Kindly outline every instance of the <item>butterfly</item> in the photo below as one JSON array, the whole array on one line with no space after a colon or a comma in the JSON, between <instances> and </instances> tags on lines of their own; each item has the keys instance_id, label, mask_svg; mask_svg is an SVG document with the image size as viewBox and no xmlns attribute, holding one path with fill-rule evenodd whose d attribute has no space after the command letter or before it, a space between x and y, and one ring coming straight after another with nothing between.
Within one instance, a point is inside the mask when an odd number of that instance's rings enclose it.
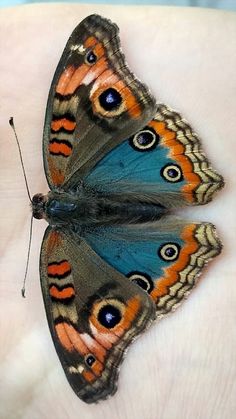
<instances>
[{"instance_id":1,"label":"butterfly","mask_svg":"<svg viewBox=\"0 0 236 419\"><path fill-rule=\"evenodd\" d=\"M46 112L43 140L43 155L45 172L50 190L47 195L37 194L32 198L33 216L38 219L44 218L49 223L42 242L40 261L40 272L42 292L49 326L56 350L68 380L76 394L86 403L93 403L114 394L117 388L118 370L126 349L135 337L141 334L154 320L167 314L177 307L195 285L202 270L208 261L220 253L222 246L213 224L184 221L170 214L172 209L192 205L205 205L223 185L223 178L212 169L203 151L198 138L189 125L180 115L163 104L158 104L146 86L138 80L128 67L121 49L117 26L109 20L97 15L91 15L84 19L74 30L67 43L55 73L50 90Z\"/></svg>"}]
</instances>

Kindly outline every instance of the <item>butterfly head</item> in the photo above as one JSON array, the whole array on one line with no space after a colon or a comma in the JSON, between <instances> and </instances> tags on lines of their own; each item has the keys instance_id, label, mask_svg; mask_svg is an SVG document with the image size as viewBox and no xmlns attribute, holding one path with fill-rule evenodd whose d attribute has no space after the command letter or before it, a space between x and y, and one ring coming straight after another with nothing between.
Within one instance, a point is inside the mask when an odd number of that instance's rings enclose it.
<instances>
[{"instance_id":1,"label":"butterfly head","mask_svg":"<svg viewBox=\"0 0 236 419\"><path fill-rule=\"evenodd\" d=\"M32 204L31 202L32 207L33 217L37 219L41 219L44 218L45 210L45 205L47 200L47 196L40 193L35 195L34 195L32 199Z\"/></svg>"}]
</instances>

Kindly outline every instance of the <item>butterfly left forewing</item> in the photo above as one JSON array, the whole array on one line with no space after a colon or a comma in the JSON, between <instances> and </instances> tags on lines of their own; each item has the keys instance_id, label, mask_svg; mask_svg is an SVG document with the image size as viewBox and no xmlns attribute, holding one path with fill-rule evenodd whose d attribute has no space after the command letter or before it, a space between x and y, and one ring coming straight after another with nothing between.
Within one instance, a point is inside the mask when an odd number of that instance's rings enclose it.
<instances>
[{"instance_id":1,"label":"butterfly left forewing","mask_svg":"<svg viewBox=\"0 0 236 419\"><path fill-rule=\"evenodd\" d=\"M122 360L125 350L132 340L146 328L154 318L154 305L145 293L126 280L124 276L104 262L84 241L72 233L69 236L68 231L56 231L49 227L46 231L42 245L40 267L42 288L48 321L55 347L68 379L76 394L83 400L90 403L103 399L115 392L119 365Z\"/></svg>"},{"instance_id":2,"label":"butterfly left forewing","mask_svg":"<svg viewBox=\"0 0 236 419\"><path fill-rule=\"evenodd\" d=\"M86 173L110 150L145 124L153 115L155 111L155 101L146 86L141 83L128 68L123 54L120 49L120 41L118 35L118 27L110 21L97 15L91 15L82 21L75 29L69 39L59 63L50 89L45 121L43 147L45 171L49 185L52 189L56 187L71 188L77 185L79 180Z\"/></svg>"}]
</instances>

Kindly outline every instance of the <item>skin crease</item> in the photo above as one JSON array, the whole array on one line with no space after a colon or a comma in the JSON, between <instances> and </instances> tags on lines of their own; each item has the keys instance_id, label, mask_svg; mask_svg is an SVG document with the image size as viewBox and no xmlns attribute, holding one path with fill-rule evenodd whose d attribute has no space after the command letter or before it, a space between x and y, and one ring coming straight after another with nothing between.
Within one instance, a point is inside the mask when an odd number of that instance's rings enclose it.
<instances>
[{"instance_id":1,"label":"skin crease","mask_svg":"<svg viewBox=\"0 0 236 419\"><path fill-rule=\"evenodd\" d=\"M0 331L1 335L0 358L1 400L0 416L6 418L41 419L55 417L59 419L89 418L160 419L232 419L235 414L236 366L235 362L236 342L235 322L236 318L235 257L236 232L235 219L235 141L236 121L235 117L236 67L235 43L236 35L236 14L222 11L184 8L65 5L46 5L40 4L0 10L1 61L0 66L1 82L1 153L0 177L1 197L1 248ZM30 212L16 144L7 120L13 115L19 137L31 194L48 191L42 164L41 143L45 108L50 82L64 46L70 34L80 20L95 12L110 18L119 25L123 48L130 66L141 79L148 84L158 99L181 112L200 135L206 151L214 166L225 178L227 184L211 204L205 207L181 212L192 219L210 221L215 224L224 244L223 253L206 269L198 286L181 308L154 326L131 346L121 369L118 391L114 397L97 405L87 405L77 398L68 384L58 360L49 333L41 294L38 269L39 251L46 223L35 220L26 294L27 298L23 300L20 292L25 269L30 219Z\"/></svg>"}]
</instances>

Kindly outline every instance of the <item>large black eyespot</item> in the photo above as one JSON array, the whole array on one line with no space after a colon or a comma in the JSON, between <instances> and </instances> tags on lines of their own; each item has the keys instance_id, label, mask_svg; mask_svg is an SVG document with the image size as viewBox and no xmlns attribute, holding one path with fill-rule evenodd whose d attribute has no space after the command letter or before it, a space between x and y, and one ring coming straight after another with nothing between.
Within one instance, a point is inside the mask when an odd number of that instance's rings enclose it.
<instances>
[{"instance_id":1,"label":"large black eyespot","mask_svg":"<svg viewBox=\"0 0 236 419\"><path fill-rule=\"evenodd\" d=\"M174 261L178 258L180 251L181 248L179 244L177 243L164 243L163 246L162 244L158 250L158 253L160 258L165 261Z\"/></svg>"},{"instance_id":2,"label":"large black eyespot","mask_svg":"<svg viewBox=\"0 0 236 419\"><path fill-rule=\"evenodd\" d=\"M90 367L93 365L96 360L96 358L91 354L90 354L86 356L85 359L86 364Z\"/></svg>"},{"instance_id":3,"label":"large black eyespot","mask_svg":"<svg viewBox=\"0 0 236 419\"><path fill-rule=\"evenodd\" d=\"M172 164L168 164L162 168L161 171L161 175L166 181L175 183L183 180L182 170L181 169L178 165Z\"/></svg>"},{"instance_id":4,"label":"large black eyespot","mask_svg":"<svg viewBox=\"0 0 236 419\"><path fill-rule=\"evenodd\" d=\"M136 271L134 272L130 272L127 276L130 280L136 284L144 290L149 293L153 290L154 287L153 282L151 278L148 274Z\"/></svg>"},{"instance_id":5,"label":"large black eyespot","mask_svg":"<svg viewBox=\"0 0 236 419\"><path fill-rule=\"evenodd\" d=\"M86 55L86 57L85 58L88 64L93 64L97 61L97 57L95 53L93 51L89 51Z\"/></svg>"},{"instance_id":6,"label":"large black eyespot","mask_svg":"<svg viewBox=\"0 0 236 419\"><path fill-rule=\"evenodd\" d=\"M148 127L140 131L133 136L130 140L130 144L135 150L143 152L148 151L155 149L158 143L159 139L159 135L153 130Z\"/></svg>"},{"instance_id":7,"label":"large black eyespot","mask_svg":"<svg viewBox=\"0 0 236 419\"><path fill-rule=\"evenodd\" d=\"M108 305L104 305L100 310L97 317L99 322L105 327L109 329L110 329L116 326L121 320L122 316L120 310L116 307L110 304L106 304Z\"/></svg>"},{"instance_id":8,"label":"large black eyespot","mask_svg":"<svg viewBox=\"0 0 236 419\"><path fill-rule=\"evenodd\" d=\"M117 108L118 108L122 101L122 97L120 93L116 90L113 88L109 88L103 92L99 97L99 102L102 108L106 111L111 111Z\"/></svg>"}]
</instances>

